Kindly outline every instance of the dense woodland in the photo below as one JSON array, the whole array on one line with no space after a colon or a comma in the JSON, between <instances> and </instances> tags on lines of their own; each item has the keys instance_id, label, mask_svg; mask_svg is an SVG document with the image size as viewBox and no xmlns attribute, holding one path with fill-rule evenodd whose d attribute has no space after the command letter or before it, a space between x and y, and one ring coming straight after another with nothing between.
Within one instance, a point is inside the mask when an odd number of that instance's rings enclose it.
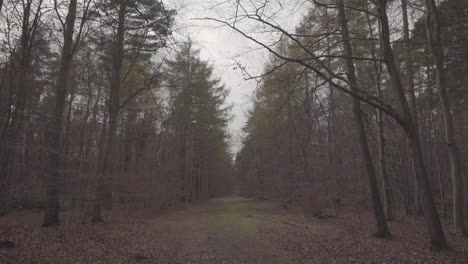
<instances>
[{"instance_id":1,"label":"dense woodland","mask_svg":"<svg viewBox=\"0 0 468 264\"><path fill-rule=\"evenodd\" d=\"M315 1L294 32L289 32L260 14L263 7L248 6L239 16L251 20L282 35L275 48L258 39L252 39L270 51L272 55L255 95L254 105L245 129L244 145L236 158L236 168L242 194L268 199L278 199L285 207L300 203L312 215L336 214L342 207L367 208L374 211L376 222L375 236L391 237L387 223L402 215L425 215L433 248L445 248L446 244L439 217L453 217L456 232L466 236L464 217L466 185L463 179L468 170L466 132L466 106L468 62L468 2L459 0L435 1L342 1ZM249 37L240 26L229 25L235 30Z\"/></svg>"},{"instance_id":2,"label":"dense woodland","mask_svg":"<svg viewBox=\"0 0 468 264\"><path fill-rule=\"evenodd\" d=\"M71 209L83 211L83 222L103 222L107 213L123 204L149 211L156 211L211 198L233 194L277 202L284 208L302 208L306 215L320 218L339 217L346 211L371 211L376 227L369 232L380 238L392 239L392 231L388 223L404 217L423 217L431 250L447 249L446 232L467 236L465 217L468 182L464 179L468 171L467 109L468 83L468 2L464 0L310 0L295 4L304 15L293 31L276 21L274 10L288 3L261 1L223 1L228 11L221 17L206 17L201 20L231 29L268 52L268 61L259 77L245 71L245 76L258 81L238 152L234 154L228 124L233 113L226 101L229 92L208 61L201 59L200 51L190 38L182 39L174 37L176 11L157 0L5 0L0 2L0 213L4 217L19 208L44 209L43 227L60 225L60 214ZM441 218L453 223L453 230L444 229Z\"/></svg>"},{"instance_id":3,"label":"dense woodland","mask_svg":"<svg viewBox=\"0 0 468 264\"><path fill-rule=\"evenodd\" d=\"M44 226L57 225L59 221L59 208L66 209L79 207L92 212L92 221L102 221L101 207L111 208L113 202L132 203L137 207L152 208L166 208L177 202L194 200L222 194L228 191L220 182L229 181L231 164L226 131L229 108L223 103L228 91L213 74L209 63L200 59L197 50L190 41L173 44L170 38L175 10L168 10L160 1L60 1L6 1L2 7L1 26L2 51L1 56L1 175L2 215L17 207L46 207ZM171 52L166 51L171 42Z\"/></svg>"}]
</instances>

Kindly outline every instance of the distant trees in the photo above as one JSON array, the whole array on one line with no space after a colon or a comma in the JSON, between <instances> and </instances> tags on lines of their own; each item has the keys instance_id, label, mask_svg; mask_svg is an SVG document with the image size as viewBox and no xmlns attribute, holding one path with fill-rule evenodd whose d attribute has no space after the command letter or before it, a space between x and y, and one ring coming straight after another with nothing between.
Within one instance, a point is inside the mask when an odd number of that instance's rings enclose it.
<instances>
[{"instance_id":1,"label":"distant trees","mask_svg":"<svg viewBox=\"0 0 468 264\"><path fill-rule=\"evenodd\" d=\"M5 213L10 205L11 199L15 194L16 190L8 188L13 184L22 182L15 175L29 175L32 168L37 165L29 158L33 151L26 146L32 142L33 136L31 125L38 119L36 113L41 92L44 88L46 81L41 80L45 73L39 70L44 66L43 56L51 55L47 47L51 43L46 37L46 32L42 23L43 15L43 1L29 1L9 1L3 6L1 27L2 37L2 79L1 92L2 104L1 118L0 153L1 197L5 202L0 205L0 213Z\"/></svg>"},{"instance_id":2,"label":"distant trees","mask_svg":"<svg viewBox=\"0 0 468 264\"><path fill-rule=\"evenodd\" d=\"M460 45L450 48L455 32L460 32L466 18L460 18L455 24L440 25L439 40L435 24L434 10L442 13L464 8L453 1L443 1L440 7L428 0L426 7L420 6L430 17L427 27L424 23L425 18L412 1L382 1L311 1L307 13L295 31L288 30L265 10L275 10L274 4L258 5L248 2L238 2L239 10L232 20L209 19L230 27L269 51L275 57L265 71L245 132L246 136L243 146L236 159L236 169L244 195L273 196L277 191L288 187L277 184L276 177L285 178L282 182L299 181L297 189L282 194L305 197L298 203L309 207L311 195L313 207L321 207L320 212L341 202L353 205L369 200L356 190L363 190L363 179L360 175L361 171L371 177L376 174L372 166L379 166L380 177L376 184L370 181L369 189L379 226L385 226L381 212L385 211L388 220L395 218L393 207L403 204L407 214L418 213L421 205L426 221L432 249L439 250L447 247L436 205L445 206L447 170L457 173L454 137L462 138L467 134L460 129L445 146L440 144L438 123L450 121L458 114L437 102L431 87L451 87L436 81L444 71L455 73L455 68L446 67L439 61L456 50L465 50ZM282 169L290 166L289 159L281 156L284 151L291 151L279 140L288 138L288 129L280 127L282 122L295 124L290 128L298 135L304 133L310 137L295 136L296 144L292 151L296 169L294 175L286 175ZM258 34L247 33L243 21L255 22L282 37L279 42L267 42ZM463 234L462 208L460 196L454 202L454 217L459 217L457 231ZM273 122L268 120L279 117L276 111L283 112L286 105L295 105L293 113ZM453 194L460 195L464 186L452 172ZM404 21L400 28L392 28L389 20L397 16ZM462 84L454 83L450 93L466 89ZM407 12L416 13L419 20L411 22ZM445 163L441 153L454 152L447 156L453 161ZM456 106L464 99L447 96ZM410 22L414 23L414 34L410 34ZM357 117L357 124L349 122L353 117ZM360 157L371 162L359 163ZM343 92L342 94L332 93L333 89ZM440 195L434 195L436 185ZM462 126L463 122L460 116L458 125ZM401 14L392 10L404 10ZM440 66L432 66L438 61ZM378 202L382 196L384 203ZM290 91L288 96L281 95Z\"/></svg>"},{"instance_id":3,"label":"distant trees","mask_svg":"<svg viewBox=\"0 0 468 264\"><path fill-rule=\"evenodd\" d=\"M107 199L108 208L112 202L112 179L109 164L114 146L115 136L117 129L118 118L121 106L121 82L126 80L127 74L133 70L133 66L141 55L156 51L165 45L165 39L170 32L170 28L172 23L172 11L166 10L161 2L130 0L121 0L117 1L104 2L100 11L106 15L102 17L104 22L104 26L108 26L110 31L114 33L110 37L103 40L109 42L111 50L108 54L110 56L107 61L111 62L110 85L108 107L108 123L105 143L102 155L102 169L96 191L95 205L93 211L93 221L98 222L102 221L101 211L101 207ZM124 68L124 62L127 64Z\"/></svg>"},{"instance_id":4,"label":"distant trees","mask_svg":"<svg viewBox=\"0 0 468 264\"><path fill-rule=\"evenodd\" d=\"M18 207L46 207L43 226L58 225L60 208L82 207L86 212L92 208L92 221L103 221L103 208L111 209L113 203L129 204L131 208L160 209L178 202L190 202L229 193L235 171L241 194L266 199L277 199L284 207L302 205L311 215L322 216L329 210L339 213L341 206L366 207L371 203L376 222L376 236L391 237L387 221L395 220L402 208L406 214L424 214L432 250L448 248L437 209L453 209L454 231L466 236L463 193L466 187L462 176L467 173L466 109L468 74L467 3L461 0L392 1L386 0L359 1L329 0L303 2L304 18L292 29L275 17L284 9L279 3L268 1L223 1L233 13L230 19L206 18L227 26L269 51L271 55L254 97L241 148L232 165L226 128L230 108L225 101L227 90L214 75L212 66L202 59L191 40L168 47L175 13L159 1L135 0L83 0L51 1L13 0L0 3L0 215ZM251 32L252 25L262 27L261 32ZM402 21L401 25L392 23L393 19Z\"/></svg>"},{"instance_id":5,"label":"distant trees","mask_svg":"<svg viewBox=\"0 0 468 264\"><path fill-rule=\"evenodd\" d=\"M226 128L229 115L229 107L225 105L225 98L228 93L219 80L213 78L212 69L206 62L199 60L198 51L193 49L191 41L181 46L175 60L168 61L165 77L169 91L171 114L169 118L171 126L175 133L177 145L179 171L177 175L181 188L180 199L187 202L202 198L213 197L218 193L225 193L227 189L219 189L223 184L217 179L222 179L226 184L230 182L231 159L228 150Z\"/></svg>"},{"instance_id":6,"label":"distant trees","mask_svg":"<svg viewBox=\"0 0 468 264\"><path fill-rule=\"evenodd\" d=\"M462 234L464 236L468 235L464 223L464 206L463 183L460 168L460 157L458 147L455 138L452 112L452 108L449 100L445 67L444 58L444 50L442 46L441 29L440 17L438 8L434 0L426 0L426 31L428 47L435 67L437 84L439 95L440 105L444 123L445 138L448 148L448 152L450 163L450 171L452 179L453 201L453 208L454 226L455 232Z\"/></svg>"},{"instance_id":7,"label":"distant trees","mask_svg":"<svg viewBox=\"0 0 468 264\"><path fill-rule=\"evenodd\" d=\"M130 211L142 208L149 211L170 207L181 200L188 202L224 194L229 191L231 160L229 149L229 136L226 130L229 107L225 106L226 89L214 76L210 64L201 60L191 43L166 49L173 25L174 10L166 9L161 1L121 0L117 1L69 0L63 1L6 1L0 13L0 120L0 213L5 214L17 207L33 208L46 207L43 226L58 226L60 209L80 208L96 222L103 221L102 207L111 208L113 203L127 204ZM177 176L180 168L178 158L183 145L187 150L185 160L186 176L182 179ZM182 133L186 139L182 145Z\"/></svg>"}]
</instances>

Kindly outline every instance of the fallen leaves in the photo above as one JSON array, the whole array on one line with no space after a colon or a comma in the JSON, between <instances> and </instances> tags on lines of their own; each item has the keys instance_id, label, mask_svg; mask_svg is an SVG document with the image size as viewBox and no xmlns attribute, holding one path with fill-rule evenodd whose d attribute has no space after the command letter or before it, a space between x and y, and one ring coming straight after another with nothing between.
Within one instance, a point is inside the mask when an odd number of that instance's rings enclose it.
<instances>
[{"instance_id":1,"label":"fallen leaves","mask_svg":"<svg viewBox=\"0 0 468 264\"><path fill-rule=\"evenodd\" d=\"M264 238L269 240L286 253L293 257L294 261L299 264L320 263L468 263L466 250L468 246L468 239L451 235L447 237L452 248L449 252L434 253L429 251L427 237L425 232L423 219L405 218L396 223L390 223L393 238L389 240L376 238L371 235L374 225L370 214L365 213L358 218L356 214L348 213L336 219L331 219L327 221L313 221L297 217L295 225L273 223L263 225L260 232ZM446 230L450 228L450 224L445 224ZM296 227L304 225L309 226L308 228Z\"/></svg>"},{"instance_id":2,"label":"fallen leaves","mask_svg":"<svg viewBox=\"0 0 468 264\"><path fill-rule=\"evenodd\" d=\"M231 199L220 199L196 205L188 209L170 212L163 215L141 218L135 218L119 214L118 209L106 216L106 222L102 224L81 224L80 212L65 212L62 217L62 225L56 228L40 228L42 216L30 211L16 211L6 217L0 218L0 263L89 263L136 264L147 263L170 264L269 264L295 263L299 264L330 263L468 263L468 239L453 235L447 232L447 238L453 250L449 252L430 253L423 218L400 218L398 222L390 223L393 238L389 241L372 237L373 222L370 213L346 213L326 220L310 219L278 208L268 203ZM1 247L3 241L11 241L14 246ZM451 230L450 223L444 223L445 230Z\"/></svg>"}]
</instances>

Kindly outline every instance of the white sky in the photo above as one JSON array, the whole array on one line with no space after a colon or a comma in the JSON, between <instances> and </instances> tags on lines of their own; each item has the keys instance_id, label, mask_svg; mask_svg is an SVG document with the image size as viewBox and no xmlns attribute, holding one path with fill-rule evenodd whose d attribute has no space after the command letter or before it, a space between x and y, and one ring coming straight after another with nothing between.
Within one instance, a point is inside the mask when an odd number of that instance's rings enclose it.
<instances>
[{"instance_id":1,"label":"white sky","mask_svg":"<svg viewBox=\"0 0 468 264\"><path fill-rule=\"evenodd\" d=\"M229 17L233 17L236 11L236 3L240 1L245 9L251 12L266 2L266 6L260 11L263 18L269 17L269 21L277 24L291 33L310 6L309 0L163 0L167 6L178 10L175 22L175 39L185 38L189 35L200 51L202 59L206 60L212 63L215 69L215 73L225 84L230 91L227 102L233 106L232 112L233 118L230 123L229 128L232 135L233 153L238 151L242 137L242 129L247 121L248 113L252 106L252 98L258 82L254 80L246 80L242 70L236 66L236 62L241 64L251 76L260 75L269 59L268 52L232 29L215 22L201 21L200 18L218 18L227 22ZM261 24L246 20L236 22L236 27L265 43L272 43L278 39L279 35L271 32L267 32L268 28L264 28ZM390 10L392 28L401 29L401 19L398 7L394 10ZM411 21L422 15L417 12L411 12Z\"/></svg>"},{"instance_id":2,"label":"white sky","mask_svg":"<svg viewBox=\"0 0 468 264\"><path fill-rule=\"evenodd\" d=\"M247 120L248 111L251 107L252 98L257 84L256 80L248 80L236 63L240 63L250 74L255 75L261 74L269 56L268 52L260 48L256 44L229 28L213 22L197 20L197 18L210 17L217 18L227 16L235 10L229 7L235 1L231 0L165 0L167 7L175 7L178 11L175 22L176 29L174 34L176 38L185 38L189 35L200 51L202 59L206 60L213 64L216 74L225 84L230 91L227 102L233 106L232 113L233 117L229 126L232 136L234 153L238 150L242 136L242 128ZM286 11L278 14L277 20L283 20L294 29L300 17L298 12L290 11L298 7L298 1L291 0L283 2L289 3L289 7L284 7L279 0L272 0L276 2L271 7ZM247 23L246 31L253 32L259 30L254 23ZM256 0L261 3L264 0Z\"/></svg>"}]
</instances>

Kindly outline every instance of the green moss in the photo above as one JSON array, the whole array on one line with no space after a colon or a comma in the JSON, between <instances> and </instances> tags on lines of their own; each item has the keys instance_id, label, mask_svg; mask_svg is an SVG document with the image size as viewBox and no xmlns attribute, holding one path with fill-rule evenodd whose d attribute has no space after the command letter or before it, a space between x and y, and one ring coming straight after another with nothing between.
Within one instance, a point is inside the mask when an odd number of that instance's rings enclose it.
<instances>
[{"instance_id":1,"label":"green moss","mask_svg":"<svg viewBox=\"0 0 468 264\"><path fill-rule=\"evenodd\" d=\"M259 238L257 230L258 226L262 223L269 222L274 222L281 221L282 217L277 215L270 214L254 208L252 200L241 199L238 201L232 202L232 201L225 203L219 208L213 211L208 218L208 224L210 231L224 234L224 235L233 239L247 239L251 241L255 241L255 244L262 248L270 249L271 245L266 241ZM282 255L278 255L271 264L290 264L294 263L289 257Z\"/></svg>"},{"instance_id":2,"label":"green moss","mask_svg":"<svg viewBox=\"0 0 468 264\"><path fill-rule=\"evenodd\" d=\"M229 204L215 211L213 215L209 219L209 225L212 231L221 232L225 232L229 233L233 232L240 235L245 236L251 239L256 237L256 235L258 220L254 216L252 210L247 203L229 203Z\"/></svg>"}]
</instances>

